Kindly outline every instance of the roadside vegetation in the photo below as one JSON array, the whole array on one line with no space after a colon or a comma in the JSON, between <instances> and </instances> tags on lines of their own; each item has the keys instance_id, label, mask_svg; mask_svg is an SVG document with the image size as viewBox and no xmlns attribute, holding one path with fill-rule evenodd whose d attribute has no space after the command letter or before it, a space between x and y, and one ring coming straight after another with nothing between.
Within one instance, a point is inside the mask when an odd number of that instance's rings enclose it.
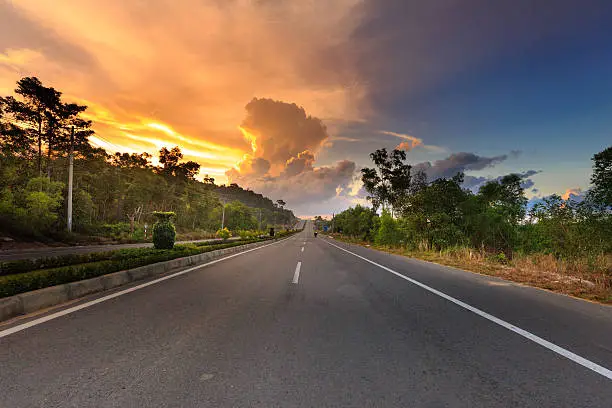
<instances>
[{"instance_id":1,"label":"roadside vegetation","mask_svg":"<svg viewBox=\"0 0 612 408\"><path fill-rule=\"evenodd\" d=\"M388 251L470 270L598 301L612 303L612 146L593 156L593 172L590 189L583 201L565 200L556 195L548 196L528 209L520 175L511 174L488 182L475 193L462 187L463 173L447 180L443 178L429 182L423 172L411 173L411 166L406 163L405 152L396 150L389 153L383 148L370 155L377 167L362 169L364 186L368 192L372 208L358 206L345 210L330 221L317 217L315 221L319 228L333 228L333 234L338 238Z\"/></svg>"},{"instance_id":2,"label":"roadside vegetation","mask_svg":"<svg viewBox=\"0 0 612 408\"><path fill-rule=\"evenodd\" d=\"M94 134L92 122L87 119L87 107L65 101L61 92L44 85L36 77L26 77L18 81L14 96L0 97L0 235L7 235L15 239L29 241L76 243L93 242L150 242L155 211L174 211L177 239L200 239L213 237L222 224L230 231L266 229L270 225L278 229L295 223L295 217L282 200L273 201L268 198L234 184L219 187L213 178L206 175L200 177L200 164L185 160L179 147L160 149L157 165L152 164L153 157L147 153L109 153L90 144L90 138L94 136L103 141L102 136ZM73 233L66 233L68 164L73 128L74 134Z\"/></svg>"},{"instance_id":3,"label":"roadside vegetation","mask_svg":"<svg viewBox=\"0 0 612 408\"><path fill-rule=\"evenodd\" d=\"M197 243L174 245L172 249L140 248L123 249L96 253L64 255L56 257L32 260L11 261L0 263L0 298L11 296L21 293L56 285L87 279L151 264L213 251L272 239L270 236L252 236L231 242ZM284 230L275 234L275 238L281 238L291 235L298 231L292 230Z\"/></svg>"}]
</instances>

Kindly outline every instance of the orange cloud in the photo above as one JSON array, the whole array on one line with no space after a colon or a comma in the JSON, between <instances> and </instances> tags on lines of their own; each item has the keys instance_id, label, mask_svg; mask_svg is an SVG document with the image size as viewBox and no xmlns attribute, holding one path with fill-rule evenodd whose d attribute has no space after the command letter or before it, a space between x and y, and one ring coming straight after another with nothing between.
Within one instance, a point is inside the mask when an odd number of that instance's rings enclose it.
<instances>
[{"instance_id":1,"label":"orange cloud","mask_svg":"<svg viewBox=\"0 0 612 408\"><path fill-rule=\"evenodd\" d=\"M424 144L423 140L414 136L406 134L389 131L380 130L378 133L391 136L402 139L404 140L398 144L394 149L401 150L410 151L416 147L420 147L428 150L434 152L446 152L446 149L441 147L432 145Z\"/></svg>"},{"instance_id":2,"label":"orange cloud","mask_svg":"<svg viewBox=\"0 0 612 408\"><path fill-rule=\"evenodd\" d=\"M15 46L0 54L0 90L9 91L22 75L36 75L45 83L63 91L68 99L81 98L88 101L99 138L94 141L105 148L144 149L152 153L163 143L176 144L209 159L214 155L223 166L239 161L245 153L253 150L254 141L235 129L244 115L244 106L255 96L299 103L321 119L342 118L348 120L361 120L365 111L363 86L346 80L335 65L323 63L326 53L347 39L361 16L353 11L361 0L317 0L302 2L203 1L199 0L130 2L118 0L95 0L74 2L70 0L24 0L0 6L0 13L11 13L23 20L21 37L14 40ZM11 33L0 28L0 37L11 39Z\"/></svg>"},{"instance_id":3,"label":"orange cloud","mask_svg":"<svg viewBox=\"0 0 612 408\"><path fill-rule=\"evenodd\" d=\"M571 198L572 196L577 197L581 196L583 190L577 187L575 188L568 188L562 196L561 195L562 199L567 200Z\"/></svg>"}]
</instances>

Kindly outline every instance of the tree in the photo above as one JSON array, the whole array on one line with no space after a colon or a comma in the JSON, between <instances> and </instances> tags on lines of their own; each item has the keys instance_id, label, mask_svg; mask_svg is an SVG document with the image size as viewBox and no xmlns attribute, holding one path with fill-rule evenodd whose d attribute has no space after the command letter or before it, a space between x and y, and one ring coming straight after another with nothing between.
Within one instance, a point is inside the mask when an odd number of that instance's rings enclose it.
<instances>
[{"instance_id":1,"label":"tree","mask_svg":"<svg viewBox=\"0 0 612 408\"><path fill-rule=\"evenodd\" d=\"M23 129L13 123L16 120L6 111L8 107L8 103L5 98L0 97L0 154L20 157L26 159L30 159L32 151L31 146L32 139L30 134Z\"/></svg>"},{"instance_id":2,"label":"tree","mask_svg":"<svg viewBox=\"0 0 612 408\"><path fill-rule=\"evenodd\" d=\"M62 185L68 177L67 173L71 131L74 125L74 179L73 208L75 233L104 234L123 239L130 232L137 233L140 222L152 223L154 211L165 210L175 211L176 227L185 230L205 229L210 232L219 228L221 216L220 195L227 202L241 201L243 207L230 206L228 216L236 209L237 229L250 229L257 225L255 214L266 224L275 218L286 224L296 219L291 211L268 198L236 185L216 186L212 177L206 176L202 182L195 179L200 168L198 163L183 160L183 155L179 148L161 149L160 167L152 167L149 153L116 153L109 156L103 149L91 147L88 138L92 133L91 122L82 118L86 106L63 102L61 92L42 84L37 78L27 77L19 81L14 96L0 97L0 230L16 237L41 238L63 238L63 223L66 211L65 189ZM40 177L43 166L47 168L47 177Z\"/></svg>"},{"instance_id":3,"label":"tree","mask_svg":"<svg viewBox=\"0 0 612 408\"><path fill-rule=\"evenodd\" d=\"M416 194L425 189L428 185L426 173L422 170L418 170L417 172L412 175L409 190L409 194L412 195Z\"/></svg>"},{"instance_id":4,"label":"tree","mask_svg":"<svg viewBox=\"0 0 612 408\"><path fill-rule=\"evenodd\" d=\"M386 246L396 245L400 244L401 239L400 232L397 225L397 222L391 215L387 210L384 210L380 218L380 224L379 228L375 237L375 242L380 245L388 245Z\"/></svg>"},{"instance_id":5,"label":"tree","mask_svg":"<svg viewBox=\"0 0 612 408\"><path fill-rule=\"evenodd\" d=\"M357 204L355 207L351 207L335 216L335 226L338 231L349 236L356 237L365 240L369 240L373 239L376 233L374 230L378 216L374 210ZM315 216L315 223L324 221L321 219L317 219Z\"/></svg>"},{"instance_id":6,"label":"tree","mask_svg":"<svg viewBox=\"0 0 612 408\"><path fill-rule=\"evenodd\" d=\"M159 161L163 166L157 170L159 174L169 177L176 177L183 180L193 180L200 170L200 166L198 163L191 161L180 163L180 160L184 157L179 147L176 146L169 151L165 146L159 152Z\"/></svg>"},{"instance_id":7,"label":"tree","mask_svg":"<svg viewBox=\"0 0 612 408\"><path fill-rule=\"evenodd\" d=\"M39 232L46 233L50 231L54 223L58 218L58 211L61 207L62 199L62 190L65 184L58 182L51 182L48 178L42 177L31 179L26 188L25 207L27 216L32 226Z\"/></svg>"},{"instance_id":8,"label":"tree","mask_svg":"<svg viewBox=\"0 0 612 408\"><path fill-rule=\"evenodd\" d=\"M504 252L507 257L511 257L512 251L518 241L518 225L525 220L526 205L527 201L524 195L524 190L521 185L522 179L518 174L510 174L484 184L480 189L475 199L469 202L469 207L466 229L475 246L484 246L492 250Z\"/></svg>"},{"instance_id":9,"label":"tree","mask_svg":"<svg viewBox=\"0 0 612 408\"><path fill-rule=\"evenodd\" d=\"M514 174L510 174L502 177L499 181L491 181L484 184L479 190L479 195L482 201L487 205L491 207L495 207L499 212L505 216L507 221L515 225L525 217L525 207L527 200L524 194L524 190L521 185L522 181L520 175Z\"/></svg>"},{"instance_id":10,"label":"tree","mask_svg":"<svg viewBox=\"0 0 612 408\"><path fill-rule=\"evenodd\" d=\"M588 194L589 199L596 204L607 208L612 207L612 146L611 146L594 155L592 159L594 163L593 166L593 173L591 177L591 182L592 186Z\"/></svg>"},{"instance_id":11,"label":"tree","mask_svg":"<svg viewBox=\"0 0 612 408\"><path fill-rule=\"evenodd\" d=\"M3 98L3 103L7 112L15 117L16 123L20 123L24 131L33 139L37 140L38 150L38 170L40 175L42 172L42 144L45 137L52 137L52 129L53 124L49 122L61 104L60 99L61 93L50 87L45 87L37 77L25 77L18 81L15 93L20 96L21 101L11 96Z\"/></svg>"},{"instance_id":12,"label":"tree","mask_svg":"<svg viewBox=\"0 0 612 408\"><path fill-rule=\"evenodd\" d=\"M428 246L439 248L465 243L465 236L463 229L466 215L464 209L465 203L470 197L470 193L462 189L463 174L459 173L451 179L440 178L425 186L413 195L409 195L403 203L401 213L403 217L402 226L407 239L414 247L425 241Z\"/></svg>"},{"instance_id":13,"label":"tree","mask_svg":"<svg viewBox=\"0 0 612 408\"><path fill-rule=\"evenodd\" d=\"M252 210L248 207L239 201L235 201L226 205L225 212L225 225L230 231L247 230L256 230L258 223L256 217L252 214Z\"/></svg>"},{"instance_id":14,"label":"tree","mask_svg":"<svg viewBox=\"0 0 612 408\"><path fill-rule=\"evenodd\" d=\"M384 209L388 208L392 211L399 206L401 202L408 194L411 180L410 172L411 166L405 163L406 157L405 151L395 149L389 154L385 148L371 152L370 157L377 168L365 168L361 170L362 174L362 181L365 189L369 194L368 198L372 203L375 210L381 205Z\"/></svg>"},{"instance_id":15,"label":"tree","mask_svg":"<svg viewBox=\"0 0 612 408\"><path fill-rule=\"evenodd\" d=\"M51 178L53 152L57 151L61 156L69 154L71 148L76 151L82 151L87 150L90 146L87 139L95 133L91 128L93 122L79 118L79 115L87 109L87 106L73 103L63 103L60 101L53 109L46 112L46 119L48 124L46 133L47 149L47 175Z\"/></svg>"}]
</instances>

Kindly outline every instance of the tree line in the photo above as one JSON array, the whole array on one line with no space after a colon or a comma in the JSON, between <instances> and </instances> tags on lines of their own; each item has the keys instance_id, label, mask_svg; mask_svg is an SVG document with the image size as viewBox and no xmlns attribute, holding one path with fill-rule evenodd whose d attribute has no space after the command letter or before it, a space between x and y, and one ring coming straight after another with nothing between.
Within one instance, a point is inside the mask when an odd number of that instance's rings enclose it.
<instances>
[{"instance_id":1,"label":"tree line","mask_svg":"<svg viewBox=\"0 0 612 408\"><path fill-rule=\"evenodd\" d=\"M565 200L557 195L548 196L528 209L520 175L510 174L486 183L475 193L462 187L463 174L429 181L423 171L412 173L404 151L380 149L370 155L375 167L362 169L362 180L372 207L355 206L335 216L333 222L334 232L340 232L349 236L387 246L400 246L412 249L442 250L454 247L469 247L507 259L519 254L550 254L561 259L578 259L592 263L604 261L609 275L612 255L612 146L593 156L593 171L590 188L584 200ZM332 222L325 222L319 217L316 221L319 225L326 224L331 227Z\"/></svg>"},{"instance_id":2,"label":"tree line","mask_svg":"<svg viewBox=\"0 0 612 408\"><path fill-rule=\"evenodd\" d=\"M220 227L224 205L226 225L230 229L256 229L274 224L292 224L295 218L292 212L284 208L284 201L274 202L268 198L236 185L218 186L213 178L207 176L201 181L196 179L201 165L192 161L185 161L179 147L159 150L159 166L152 165L149 153L109 153L90 144L89 137L94 134L92 122L83 118L86 106L64 101L61 91L44 85L36 77L25 77L18 81L14 96L0 97L0 231L17 237L66 239L65 225L69 151L74 151L73 227L77 233L88 235L142 234L142 228L145 223L153 224L152 213L156 211L172 211L176 213L175 222L179 231L215 231Z\"/></svg>"}]
</instances>

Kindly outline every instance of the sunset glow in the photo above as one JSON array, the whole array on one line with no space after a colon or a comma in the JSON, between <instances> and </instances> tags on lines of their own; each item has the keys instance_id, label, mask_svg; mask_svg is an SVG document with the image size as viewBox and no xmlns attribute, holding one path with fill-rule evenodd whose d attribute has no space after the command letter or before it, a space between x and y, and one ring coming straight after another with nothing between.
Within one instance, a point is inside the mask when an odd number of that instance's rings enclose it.
<instances>
[{"instance_id":1,"label":"sunset glow","mask_svg":"<svg viewBox=\"0 0 612 408\"><path fill-rule=\"evenodd\" d=\"M110 152L147 152L156 157L160 148L180 146L186 160L197 161L202 167L199 178L210 172L220 184L232 179L277 198L296 197L290 204L308 207L298 182L309 183L320 177L330 184L317 199L320 206L303 211L328 213L335 200L344 200L344 206L363 201L358 169L369 164L369 153L380 147L405 151L411 164L445 175L451 170L467 171L469 188L477 189L480 182L511 172L537 174L526 194L529 198L563 193L570 187L588 188L588 172L574 171L559 163L587 163L592 152L602 150L610 117L597 108L607 104L588 92L601 88L597 78L606 78L575 64L580 58L562 58L554 66L541 57L563 38L581 38L595 57L600 54L598 38L587 29L598 25L602 15L595 9L580 9L581 19L561 8L550 19L543 7L528 12L507 2L477 12L468 5L465 13L456 13L451 1L436 7L428 2L352 0L272 1L212 1L24 0L0 2L0 91L7 96L21 77L33 76L63 92L65 99L89 106L84 118L94 121L92 143ZM508 35L528 15L528 29L519 37ZM590 122L584 127L570 117L589 111ZM277 106L260 102L256 113L247 108L256 98L278 102ZM606 62L589 65L591 70L607 67ZM577 147L574 142L576 133L586 142ZM568 44L567 56L581 51ZM571 94L585 95L572 103ZM464 21L474 11L476 21ZM533 115L542 109L551 115ZM512 72L518 65L527 71Z\"/></svg>"},{"instance_id":2,"label":"sunset glow","mask_svg":"<svg viewBox=\"0 0 612 408\"><path fill-rule=\"evenodd\" d=\"M257 139L255 135L251 133L243 127L239 125L239 129L243 135L245 139L246 140L250 143L253 154L257 152Z\"/></svg>"}]
</instances>

